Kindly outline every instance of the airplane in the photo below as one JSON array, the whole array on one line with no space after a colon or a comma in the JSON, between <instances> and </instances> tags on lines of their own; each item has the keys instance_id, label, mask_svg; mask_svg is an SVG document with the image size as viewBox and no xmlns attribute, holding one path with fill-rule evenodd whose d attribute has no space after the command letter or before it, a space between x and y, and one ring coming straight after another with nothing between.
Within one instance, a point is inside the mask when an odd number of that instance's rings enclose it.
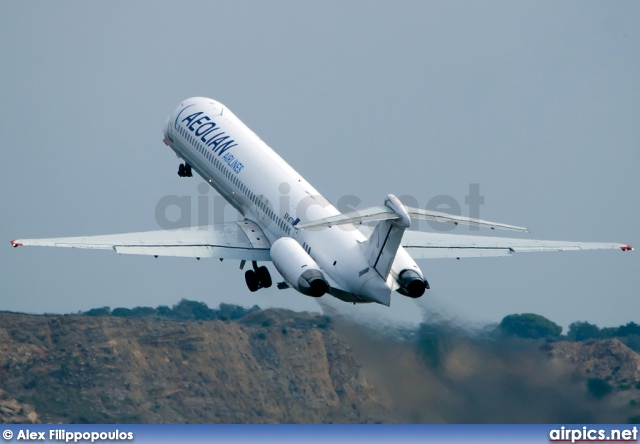
<instances>
[{"instance_id":1,"label":"airplane","mask_svg":"<svg viewBox=\"0 0 640 444\"><path fill-rule=\"evenodd\" d=\"M526 228L405 206L395 195L389 194L382 205L345 213L340 212L225 106L209 98L197 97L184 100L168 118L163 133L163 141L182 161L178 169L179 177L192 177L194 170L240 213L242 220L177 231L165 230L111 235L40 239L18 239L10 241L12 246L47 246L112 250L119 254L212 258L240 260L241 271L249 260L253 266L245 271L245 282L251 292L272 286L272 277L267 267L258 263L271 261L284 280L276 285L281 289L292 288L305 295L317 298L327 294L349 303L375 303L390 306L392 292L411 298L420 298L430 286L415 259L511 256L512 253L609 249L634 250L630 245L610 243L550 241L436 233L410 230L412 220L422 219L481 227L526 232Z\"/></svg>"}]
</instances>

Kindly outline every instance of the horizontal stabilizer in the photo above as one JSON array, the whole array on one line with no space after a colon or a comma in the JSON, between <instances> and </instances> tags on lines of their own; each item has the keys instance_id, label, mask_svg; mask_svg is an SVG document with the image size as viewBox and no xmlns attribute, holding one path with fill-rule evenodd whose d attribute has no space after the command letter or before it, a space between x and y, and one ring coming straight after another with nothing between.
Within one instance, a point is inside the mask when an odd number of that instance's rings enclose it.
<instances>
[{"instance_id":1,"label":"horizontal stabilizer","mask_svg":"<svg viewBox=\"0 0 640 444\"><path fill-rule=\"evenodd\" d=\"M400 217L396 212L387 206L383 205L337 215L310 222L299 224L296 227L300 229L308 229L330 227L330 226L348 224L361 224L364 222L399 219ZM528 232L527 228L488 221L449 214L435 211L425 210L405 206L408 215L412 218L423 219L449 223L470 225L487 228L508 230L524 232Z\"/></svg>"},{"instance_id":2,"label":"horizontal stabilizer","mask_svg":"<svg viewBox=\"0 0 640 444\"><path fill-rule=\"evenodd\" d=\"M527 228L500 223L453 215L445 213L408 207L407 210L410 217L441 222L448 222L456 224L461 224L481 227L486 228L524 232L528 232Z\"/></svg>"}]
</instances>

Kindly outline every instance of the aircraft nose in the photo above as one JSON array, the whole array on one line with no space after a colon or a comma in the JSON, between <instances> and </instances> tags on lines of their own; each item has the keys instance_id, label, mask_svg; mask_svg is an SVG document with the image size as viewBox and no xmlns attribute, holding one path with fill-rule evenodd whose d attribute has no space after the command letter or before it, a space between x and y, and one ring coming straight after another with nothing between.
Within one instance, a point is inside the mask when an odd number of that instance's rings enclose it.
<instances>
[{"instance_id":1,"label":"aircraft nose","mask_svg":"<svg viewBox=\"0 0 640 444\"><path fill-rule=\"evenodd\" d=\"M162 131L163 132L164 140L165 145L169 145L167 141L171 139L171 121L172 116L168 116L168 117Z\"/></svg>"}]
</instances>

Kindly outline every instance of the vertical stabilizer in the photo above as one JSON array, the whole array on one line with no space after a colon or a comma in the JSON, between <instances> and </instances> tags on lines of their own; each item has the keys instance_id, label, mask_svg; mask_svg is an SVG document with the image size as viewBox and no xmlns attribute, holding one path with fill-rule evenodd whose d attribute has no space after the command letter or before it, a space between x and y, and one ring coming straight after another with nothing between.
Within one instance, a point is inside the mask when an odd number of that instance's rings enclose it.
<instances>
[{"instance_id":1,"label":"vertical stabilizer","mask_svg":"<svg viewBox=\"0 0 640 444\"><path fill-rule=\"evenodd\" d=\"M366 243L366 254L369 265L376 270L385 281L389 274L404 233L405 229L410 227L411 220L405 208L396 196L389 194L385 200L385 205L397 214L398 218L379 221L370 237Z\"/></svg>"}]
</instances>

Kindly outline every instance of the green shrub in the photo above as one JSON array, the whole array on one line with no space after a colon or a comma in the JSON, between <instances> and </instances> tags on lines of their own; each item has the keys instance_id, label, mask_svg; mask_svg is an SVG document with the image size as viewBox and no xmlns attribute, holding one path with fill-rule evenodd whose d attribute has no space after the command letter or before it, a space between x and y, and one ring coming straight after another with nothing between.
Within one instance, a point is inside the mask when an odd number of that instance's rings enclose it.
<instances>
[{"instance_id":1,"label":"green shrub","mask_svg":"<svg viewBox=\"0 0 640 444\"><path fill-rule=\"evenodd\" d=\"M640 325L637 324L633 322L629 322L629 323L625 325L618 328L617 336L623 337L633 335L640 335Z\"/></svg>"},{"instance_id":2,"label":"green shrub","mask_svg":"<svg viewBox=\"0 0 640 444\"><path fill-rule=\"evenodd\" d=\"M162 317L170 317L172 313L172 309L165 305L161 305L163 306L159 306L156 308L156 312L157 316Z\"/></svg>"},{"instance_id":3,"label":"green shrub","mask_svg":"<svg viewBox=\"0 0 640 444\"><path fill-rule=\"evenodd\" d=\"M256 305L249 309L239 306L231 304L221 303L218 309L215 310L217 318L223 320L234 320L242 318L256 311L261 309Z\"/></svg>"},{"instance_id":4,"label":"green shrub","mask_svg":"<svg viewBox=\"0 0 640 444\"><path fill-rule=\"evenodd\" d=\"M131 309L119 307L120 308L116 308L111 312L112 316L121 317L131 317L132 310Z\"/></svg>"},{"instance_id":5,"label":"green shrub","mask_svg":"<svg viewBox=\"0 0 640 444\"><path fill-rule=\"evenodd\" d=\"M104 307L91 309L86 312L82 313L83 315L90 316L109 316L111 315L111 311L110 307L106 306Z\"/></svg>"},{"instance_id":6,"label":"green shrub","mask_svg":"<svg viewBox=\"0 0 640 444\"><path fill-rule=\"evenodd\" d=\"M505 334L517 336L523 338L537 339L544 338L551 338L560 336L562 331L562 327L540 315L529 313L523 314L514 314L506 316L499 325L499 330Z\"/></svg>"},{"instance_id":7,"label":"green shrub","mask_svg":"<svg viewBox=\"0 0 640 444\"><path fill-rule=\"evenodd\" d=\"M256 305L250 308L229 304L221 303L218 309L211 309L205 303L183 299L171 308L165 305L159 306L156 308L139 306L132 309L120 307L111 311L110 307L95 308L80 314L90 316L111 316L133 318L162 318L180 320L195 320L199 321L214 320L218 319L223 320L236 320L258 311L262 311L260 307Z\"/></svg>"},{"instance_id":8,"label":"green shrub","mask_svg":"<svg viewBox=\"0 0 640 444\"><path fill-rule=\"evenodd\" d=\"M640 336L635 334L630 334L630 335L623 337L619 338L620 341L628 347L635 351L636 353L640 353Z\"/></svg>"},{"instance_id":9,"label":"green shrub","mask_svg":"<svg viewBox=\"0 0 640 444\"><path fill-rule=\"evenodd\" d=\"M179 303L173 306L172 315L175 319L184 320L212 320L217 318L213 310L208 307L205 303L201 302L193 301L182 299Z\"/></svg>"},{"instance_id":10,"label":"green shrub","mask_svg":"<svg viewBox=\"0 0 640 444\"><path fill-rule=\"evenodd\" d=\"M586 322L578 321L569 325L569 329L567 335L570 340L575 341L582 341L588 339L594 339L601 338L601 331L596 325Z\"/></svg>"},{"instance_id":11,"label":"green shrub","mask_svg":"<svg viewBox=\"0 0 640 444\"><path fill-rule=\"evenodd\" d=\"M147 317L152 317L156 315L156 309L149 307L141 307L139 306L132 309L130 315L132 317L140 318Z\"/></svg>"}]
</instances>

